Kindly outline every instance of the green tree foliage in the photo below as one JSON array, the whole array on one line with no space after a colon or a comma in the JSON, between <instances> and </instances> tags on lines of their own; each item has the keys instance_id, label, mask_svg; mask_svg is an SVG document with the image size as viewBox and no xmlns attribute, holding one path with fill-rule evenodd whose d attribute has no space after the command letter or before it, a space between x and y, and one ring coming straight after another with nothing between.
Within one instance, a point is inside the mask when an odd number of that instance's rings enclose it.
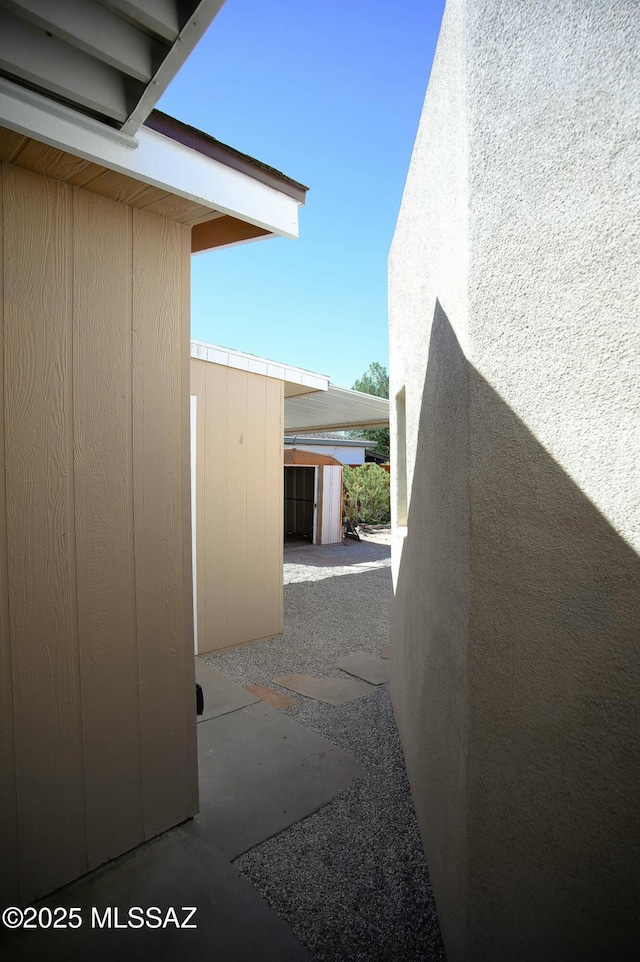
<instances>
[{"instance_id":1,"label":"green tree foliage","mask_svg":"<svg viewBox=\"0 0 640 962\"><path fill-rule=\"evenodd\" d=\"M361 378L360 377L354 384L352 388L361 392L384 398L388 398L389 394L389 376L386 368L377 362L372 362Z\"/></svg>"},{"instance_id":2,"label":"green tree foliage","mask_svg":"<svg viewBox=\"0 0 640 962\"><path fill-rule=\"evenodd\" d=\"M390 474L377 464L364 464L354 468L345 466L343 476L344 498L344 514L354 526L361 522L367 524L384 524L390 522Z\"/></svg>"},{"instance_id":3,"label":"green tree foliage","mask_svg":"<svg viewBox=\"0 0 640 962\"><path fill-rule=\"evenodd\" d=\"M389 376L386 368L377 362L372 362L361 378L354 383L353 389L365 393L385 398L389 398ZM378 428L351 432L352 437L377 442L376 452L388 457L390 450L389 428Z\"/></svg>"}]
</instances>

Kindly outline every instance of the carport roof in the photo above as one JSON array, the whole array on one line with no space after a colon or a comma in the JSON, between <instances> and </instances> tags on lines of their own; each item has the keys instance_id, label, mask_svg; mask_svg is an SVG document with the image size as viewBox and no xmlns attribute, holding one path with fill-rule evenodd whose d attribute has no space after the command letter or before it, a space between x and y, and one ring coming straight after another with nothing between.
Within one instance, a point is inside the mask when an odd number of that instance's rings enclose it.
<instances>
[{"instance_id":1,"label":"carport roof","mask_svg":"<svg viewBox=\"0 0 640 962\"><path fill-rule=\"evenodd\" d=\"M284 434L299 436L306 432L336 431L376 427L386 427L389 423L389 400L331 384L327 376L247 353L191 338L190 353L192 358L246 371L250 373L276 378L285 382L284 419Z\"/></svg>"},{"instance_id":2,"label":"carport roof","mask_svg":"<svg viewBox=\"0 0 640 962\"><path fill-rule=\"evenodd\" d=\"M389 423L389 400L331 384L326 392L285 399L284 431L289 435L293 434L300 435L304 432L344 430L378 427L386 427Z\"/></svg>"}]
</instances>

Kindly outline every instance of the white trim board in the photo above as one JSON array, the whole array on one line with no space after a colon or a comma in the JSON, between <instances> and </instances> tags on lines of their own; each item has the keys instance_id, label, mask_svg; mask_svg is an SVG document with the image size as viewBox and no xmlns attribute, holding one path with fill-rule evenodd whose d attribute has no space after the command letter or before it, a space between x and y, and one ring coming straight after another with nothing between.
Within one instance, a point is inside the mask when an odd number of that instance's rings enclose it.
<instances>
[{"instance_id":1,"label":"white trim board","mask_svg":"<svg viewBox=\"0 0 640 962\"><path fill-rule=\"evenodd\" d=\"M198 620L197 597L197 569L196 538L197 526L196 521L197 499L197 487L196 483L197 475L196 451L197 447L197 396L190 394L190 441L191 497L192 575L193 615L194 641L194 653L198 655Z\"/></svg>"}]
</instances>

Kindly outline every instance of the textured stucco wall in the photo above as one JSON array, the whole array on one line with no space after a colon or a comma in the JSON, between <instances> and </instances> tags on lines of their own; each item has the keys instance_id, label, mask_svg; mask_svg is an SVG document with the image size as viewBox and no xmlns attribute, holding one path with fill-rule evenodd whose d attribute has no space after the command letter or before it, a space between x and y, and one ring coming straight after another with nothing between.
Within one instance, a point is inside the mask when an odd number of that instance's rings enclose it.
<instances>
[{"instance_id":1,"label":"textured stucco wall","mask_svg":"<svg viewBox=\"0 0 640 962\"><path fill-rule=\"evenodd\" d=\"M638 5L630 0L553 0L543 5L483 0L449 0L390 256L391 397L405 387L409 527L394 530L393 698L450 960L631 958L640 946L634 903L639 887L637 836L638 799L637 646L640 587L640 362L638 202ZM392 424L396 443L403 426Z\"/></svg>"},{"instance_id":2,"label":"textured stucco wall","mask_svg":"<svg viewBox=\"0 0 640 962\"><path fill-rule=\"evenodd\" d=\"M445 903L455 907L456 916L466 911L467 863L466 759L468 751L468 626L470 593L468 481L468 407L465 365L460 363L460 349L441 323L444 342L441 354L432 356L438 372L425 384L432 325L438 296L455 322L459 339L466 337L467 301L467 177L468 147L463 116L465 100L463 5L457 0L447 6L445 17L450 29L442 31L424 107L431 123L420 125L390 257L390 413L392 438L398 440L396 395L405 388L407 484L410 504L408 529L397 525L398 451L393 452L391 473L394 580L397 588L392 641L394 647L392 693L423 838L449 950L465 955L465 927L442 911ZM432 419L424 430L423 393L427 394ZM397 581L401 554L410 572ZM428 623L438 631L424 631Z\"/></svg>"}]
</instances>

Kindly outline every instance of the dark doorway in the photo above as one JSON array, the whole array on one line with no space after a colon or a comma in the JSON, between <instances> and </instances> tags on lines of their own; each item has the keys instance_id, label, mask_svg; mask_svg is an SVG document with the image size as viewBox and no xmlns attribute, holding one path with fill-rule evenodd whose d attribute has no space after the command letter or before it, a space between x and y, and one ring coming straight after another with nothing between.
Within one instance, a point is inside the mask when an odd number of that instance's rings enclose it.
<instances>
[{"instance_id":1,"label":"dark doorway","mask_svg":"<svg viewBox=\"0 0 640 962\"><path fill-rule=\"evenodd\" d=\"M284 466L284 542L299 541L313 543L315 502L315 476L316 468L312 466Z\"/></svg>"}]
</instances>

